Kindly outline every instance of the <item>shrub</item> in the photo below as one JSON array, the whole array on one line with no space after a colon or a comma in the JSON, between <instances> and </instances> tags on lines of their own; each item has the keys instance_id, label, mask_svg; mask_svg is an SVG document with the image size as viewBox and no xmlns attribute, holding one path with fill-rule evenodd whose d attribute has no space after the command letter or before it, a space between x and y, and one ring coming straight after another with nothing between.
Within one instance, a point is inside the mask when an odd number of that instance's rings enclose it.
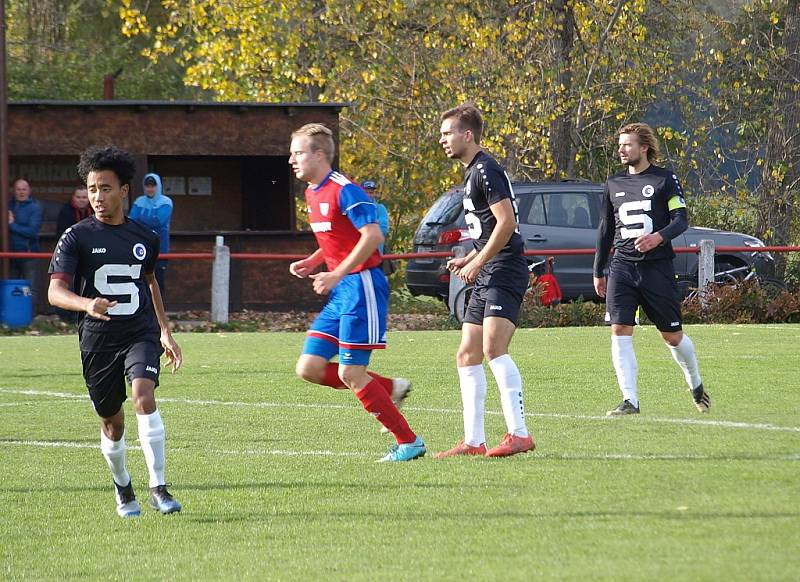
<instances>
[{"instance_id":1,"label":"shrub","mask_svg":"<svg viewBox=\"0 0 800 582\"><path fill-rule=\"evenodd\" d=\"M776 294L761 287L755 279L732 285L711 285L706 292L706 303L704 307L698 294L685 299L682 306L684 323L778 323L787 322L792 323L800 321L800 291L784 291Z\"/></svg>"}]
</instances>

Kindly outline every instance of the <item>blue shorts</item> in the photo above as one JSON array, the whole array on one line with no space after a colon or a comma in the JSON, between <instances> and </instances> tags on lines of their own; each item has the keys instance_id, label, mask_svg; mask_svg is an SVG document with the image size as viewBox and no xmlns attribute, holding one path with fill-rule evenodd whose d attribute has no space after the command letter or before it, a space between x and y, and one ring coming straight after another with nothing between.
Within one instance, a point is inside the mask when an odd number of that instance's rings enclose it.
<instances>
[{"instance_id":1,"label":"blue shorts","mask_svg":"<svg viewBox=\"0 0 800 582\"><path fill-rule=\"evenodd\" d=\"M340 365L367 365L371 354L371 350L386 348L386 325L389 289L387 280L379 266L371 269L348 275L334 288L327 303L309 329L302 353L331 359L338 351Z\"/></svg>"}]
</instances>

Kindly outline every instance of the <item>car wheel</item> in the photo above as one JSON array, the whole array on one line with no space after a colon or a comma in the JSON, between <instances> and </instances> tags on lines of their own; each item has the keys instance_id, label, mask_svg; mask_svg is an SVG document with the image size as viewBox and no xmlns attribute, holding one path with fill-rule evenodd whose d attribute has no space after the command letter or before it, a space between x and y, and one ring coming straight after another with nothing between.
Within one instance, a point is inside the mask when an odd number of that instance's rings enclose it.
<instances>
[{"instance_id":1,"label":"car wheel","mask_svg":"<svg viewBox=\"0 0 800 582\"><path fill-rule=\"evenodd\" d=\"M473 288L470 284L459 290L454 299L453 304L453 315L459 323L463 323L469 301Z\"/></svg>"},{"instance_id":2,"label":"car wheel","mask_svg":"<svg viewBox=\"0 0 800 582\"><path fill-rule=\"evenodd\" d=\"M785 283L779 279L770 277L759 278L759 285L766 296L769 300L773 300L788 289Z\"/></svg>"}]
</instances>

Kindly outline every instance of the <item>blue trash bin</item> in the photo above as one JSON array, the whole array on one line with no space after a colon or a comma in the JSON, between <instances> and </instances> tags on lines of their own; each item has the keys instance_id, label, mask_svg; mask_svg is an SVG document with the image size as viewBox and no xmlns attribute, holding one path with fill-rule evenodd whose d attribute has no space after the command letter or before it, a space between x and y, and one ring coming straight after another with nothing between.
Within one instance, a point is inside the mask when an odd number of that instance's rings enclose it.
<instances>
[{"instance_id":1,"label":"blue trash bin","mask_svg":"<svg viewBox=\"0 0 800 582\"><path fill-rule=\"evenodd\" d=\"M32 321L32 298L31 287L29 281L21 279L0 280L0 323L10 327L24 327L30 325Z\"/></svg>"}]
</instances>

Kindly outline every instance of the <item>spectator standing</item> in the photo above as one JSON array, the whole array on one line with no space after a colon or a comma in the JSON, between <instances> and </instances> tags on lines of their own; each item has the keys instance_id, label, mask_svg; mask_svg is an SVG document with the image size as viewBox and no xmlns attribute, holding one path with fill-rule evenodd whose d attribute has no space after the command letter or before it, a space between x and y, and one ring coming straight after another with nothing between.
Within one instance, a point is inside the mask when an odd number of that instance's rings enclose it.
<instances>
[{"instance_id":1,"label":"spectator standing","mask_svg":"<svg viewBox=\"0 0 800 582\"><path fill-rule=\"evenodd\" d=\"M384 242L380 244L378 248L381 255L390 254L388 240L390 227L389 226L389 218L388 211L385 205L380 202L381 194L376 181L372 180L366 180L362 183L362 187L375 202L379 227L384 238ZM392 260L384 260L382 264L382 269L385 275L390 275L396 270L396 266Z\"/></svg>"},{"instance_id":2,"label":"spectator standing","mask_svg":"<svg viewBox=\"0 0 800 582\"><path fill-rule=\"evenodd\" d=\"M92 215L93 211L89 203L88 193L85 186L78 186L73 193L70 202L64 204L59 213L57 220L57 226L56 233L58 239L62 236L66 229L86 218Z\"/></svg>"},{"instance_id":3,"label":"spectator standing","mask_svg":"<svg viewBox=\"0 0 800 582\"><path fill-rule=\"evenodd\" d=\"M65 231L82 220L94 214L93 210L89 202L88 192L86 186L80 185L75 189L69 202L65 203L62 207L57 218L57 225L56 230L57 238L60 240ZM67 310L56 307L56 312L63 321L71 323L78 323L78 316L77 312ZM73 293L80 294L81 278L75 277L72 281L70 289Z\"/></svg>"},{"instance_id":4,"label":"spectator standing","mask_svg":"<svg viewBox=\"0 0 800 582\"><path fill-rule=\"evenodd\" d=\"M31 187L28 181L24 179L17 179L13 185L14 197L10 205L8 218L11 248L11 252L39 252L39 232L42 220L43 212L41 205L31 197ZM10 276L14 279L25 279L30 282L34 311L36 308L38 295L36 259L12 259L10 263Z\"/></svg>"},{"instance_id":5,"label":"spectator standing","mask_svg":"<svg viewBox=\"0 0 800 582\"><path fill-rule=\"evenodd\" d=\"M173 204L171 199L162 193L162 184L160 176L155 173L149 173L143 178L144 195L137 198L134 203L128 217L151 229L159 235L160 243L160 254L169 253L170 249L170 225L173 209ZM163 298L166 296L165 277L167 265L167 261L159 258L155 270L155 275Z\"/></svg>"},{"instance_id":6,"label":"spectator standing","mask_svg":"<svg viewBox=\"0 0 800 582\"><path fill-rule=\"evenodd\" d=\"M378 216L378 223L384 238L384 242L379 247L381 254L384 254L385 241L388 240L389 228L389 222L388 211L384 204L380 203L380 192L375 181L371 180L367 180L362 183L362 187L373 200L374 200Z\"/></svg>"}]
</instances>

